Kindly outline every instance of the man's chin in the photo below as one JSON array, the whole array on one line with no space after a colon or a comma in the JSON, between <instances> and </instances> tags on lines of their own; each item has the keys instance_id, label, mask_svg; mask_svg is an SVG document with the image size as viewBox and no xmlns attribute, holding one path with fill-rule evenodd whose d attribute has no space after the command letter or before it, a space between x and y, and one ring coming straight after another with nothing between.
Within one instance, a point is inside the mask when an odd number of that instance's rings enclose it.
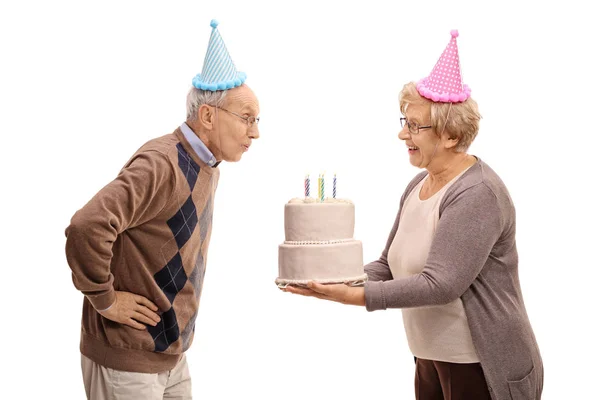
<instances>
[{"instance_id":1,"label":"man's chin","mask_svg":"<svg viewBox=\"0 0 600 400\"><path fill-rule=\"evenodd\" d=\"M231 156L224 157L224 161L229 162L239 162L241 159L243 155L243 153L242 153Z\"/></svg>"}]
</instances>

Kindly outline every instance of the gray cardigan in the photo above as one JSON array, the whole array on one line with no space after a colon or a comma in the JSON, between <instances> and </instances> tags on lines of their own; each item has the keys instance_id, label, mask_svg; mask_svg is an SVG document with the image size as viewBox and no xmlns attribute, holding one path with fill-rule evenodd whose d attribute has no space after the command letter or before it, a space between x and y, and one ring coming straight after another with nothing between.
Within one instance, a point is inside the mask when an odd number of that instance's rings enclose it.
<instances>
[{"instance_id":1,"label":"gray cardigan","mask_svg":"<svg viewBox=\"0 0 600 400\"><path fill-rule=\"evenodd\" d=\"M496 173L480 159L447 190L440 204L440 218L425 267L419 275L394 280L387 261L388 250L396 234L403 204L408 194L426 176L426 172L420 173L410 182L401 199L398 213L381 258L364 266L369 279L365 286L366 306L369 311L391 308L403 308L446 304L458 298L463 302L474 345L480 360L492 398L496 400L525 400L540 399L543 385L543 364L536 340L525 309L518 276L518 258L515 239L515 209L506 187Z\"/></svg>"}]
</instances>

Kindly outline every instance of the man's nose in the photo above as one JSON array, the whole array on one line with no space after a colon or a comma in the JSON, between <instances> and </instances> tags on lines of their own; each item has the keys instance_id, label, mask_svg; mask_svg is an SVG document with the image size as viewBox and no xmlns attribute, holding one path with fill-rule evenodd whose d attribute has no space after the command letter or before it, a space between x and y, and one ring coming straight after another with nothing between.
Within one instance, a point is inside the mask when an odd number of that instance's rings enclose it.
<instances>
[{"instance_id":1,"label":"man's nose","mask_svg":"<svg viewBox=\"0 0 600 400\"><path fill-rule=\"evenodd\" d=\"M259 130L258 126L255 125L248 130L248 137L252 138L253 139L258 139L260 136Z\"/></svg>"}]
</instances>

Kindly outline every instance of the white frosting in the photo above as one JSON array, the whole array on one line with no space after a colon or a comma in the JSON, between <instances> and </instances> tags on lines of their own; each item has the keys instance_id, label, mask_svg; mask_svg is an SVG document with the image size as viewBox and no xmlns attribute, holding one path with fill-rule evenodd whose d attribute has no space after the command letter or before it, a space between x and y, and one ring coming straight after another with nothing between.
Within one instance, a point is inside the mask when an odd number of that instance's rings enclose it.
<instances>
[{"instance_id":1,"label":"white frosting","mask_svg":"<svg viewBox=\"0 0 600 400\"><path fill-rule=\"evenodd\" d=\"M279 277L276 282L292 283L305 282L312 280L323 282L349 282L366 279L363 267L362 242L353 239L355 219L355 207L351 200L327 198L323 202L317 201L313 198L296 198L290 200L285 206L285 242L279 246Z\"/></svg>"},{"instance_id":2,"label":"white frosting","mask_svg":"<svg viewBox=\"0 0 600 400\"><path fill-rule=\"evenodd\" d=\"M339 239L337 240L317 241L285 241L284 244L295 245L299 245L318 244L331 244L348 242L354 240L352 239Z\"/></svg>"},{"instance_id":3,"label":"white frosting","mask_svg":"<svg viewBox=\"0 0 600 400\"><path fill-rule=\"evenodd\" d=\"M362 243L356 239L345 243L300 246L283 244L279 246L279 279L290 280L325 280L342 282L352 277L364 275L363 262Z\"/></svg>"},{"instance_id":4,"label":"white frosting","mask_svg":"<svg viewBox=\"0 0 600 400\"><path fill-rule=\"evenodd\" d=\"M284 217L285 241L327 241L353 238L355 220L354 205L348 201L337 201L339 202L316 203L289 203L285 205Z\"/></svg>"},{"instance_id":5,"label":"white frosting","mask_svg":"<svg viewBox=\"0 0 600 400\"><path fill-rule=\"evenodd\" d=\"M323 202L317 201L317 199L310 197L307 197L303 198L294 198L289 200L287 204L314 204L337 203L342 203L353 204L353 202L347 199L331 198L325 198Z\"/></svg>"}]
</instances>

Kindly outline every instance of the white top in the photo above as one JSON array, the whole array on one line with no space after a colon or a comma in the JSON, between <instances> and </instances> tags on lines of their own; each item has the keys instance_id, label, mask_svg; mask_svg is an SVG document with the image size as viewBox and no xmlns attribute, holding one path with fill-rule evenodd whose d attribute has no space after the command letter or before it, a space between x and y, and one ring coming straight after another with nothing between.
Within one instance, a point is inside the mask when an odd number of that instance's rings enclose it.
<instances>
[{"instance_id":1,"label":"white top","mask_svg":"<svg viewBox=\"0 0 600 400\"><path fill-rule=\"evenodd\" d=\"M354 235L355 219L355 206L350 200L342 199L327 199L323 202L317 202L313 197L303 199L292 199L284 206L284 218L285 240L287 244L324 244L352 240Z\"/></svg>"},{"instance_id":2,"label":"white top","mask_svg":"<svg viewBox=\"0 0 600 400\"><path fill-rule=\"evenodd\" d=\"M402 309L405 329L410 350L417 358L456 363L474 363L479 361L473 345L462 301L460 298L448 304L443 305ZM388 261L392 274L395 279L421 273L426 262L439 219L439 205L446 191L464 172L463 171L429 199L421 200L418 195L426 179L422 180L407 197L401 215L397 232L388 252Z\"/></svg>"}]
</instances>

